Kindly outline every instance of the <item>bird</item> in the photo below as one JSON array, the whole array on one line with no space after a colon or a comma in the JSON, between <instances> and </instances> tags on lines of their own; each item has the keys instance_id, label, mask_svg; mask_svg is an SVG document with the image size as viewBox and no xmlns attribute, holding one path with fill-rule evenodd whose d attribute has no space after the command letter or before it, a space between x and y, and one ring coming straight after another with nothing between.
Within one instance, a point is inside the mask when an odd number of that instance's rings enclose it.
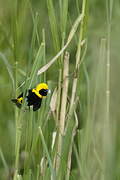
<instances>
[{"instance_id":1,"label":"bird","mask_svg":"<svg viewBox=\"0 0 120 180\"><path fill-rule=\"evenodd\" d=\"M38 83L36 87L32 89L28 89L28 90L25 97L23 97L23 93L22 93L15 99L11 99L12 102L19 108L21 108L24 100L24 98L27 103L28 108L29 106L29 110L31 105L33 107L33 111L36 111L41 107L42 99L45 98L50 91L47 84L45 83Z\"/></svg>"}]
</instances>

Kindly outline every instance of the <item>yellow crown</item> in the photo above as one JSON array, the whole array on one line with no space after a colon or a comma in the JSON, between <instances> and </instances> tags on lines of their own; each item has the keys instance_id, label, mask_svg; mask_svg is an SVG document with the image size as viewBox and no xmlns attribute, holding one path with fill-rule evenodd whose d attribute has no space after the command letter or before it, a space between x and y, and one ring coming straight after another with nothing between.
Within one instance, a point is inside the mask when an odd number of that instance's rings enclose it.
<instances>
[{"instance_id":1,"label":"yellow crown","mask_svg":"<svg viewBox=\"0 0 120 180\"><path fill-rule=\"evenodd\" d=\"M48 89L48 85L45 83L41 83L36 86L36 91L38 91L38 92L42 89Z\"/></svg>"}]
</instances>

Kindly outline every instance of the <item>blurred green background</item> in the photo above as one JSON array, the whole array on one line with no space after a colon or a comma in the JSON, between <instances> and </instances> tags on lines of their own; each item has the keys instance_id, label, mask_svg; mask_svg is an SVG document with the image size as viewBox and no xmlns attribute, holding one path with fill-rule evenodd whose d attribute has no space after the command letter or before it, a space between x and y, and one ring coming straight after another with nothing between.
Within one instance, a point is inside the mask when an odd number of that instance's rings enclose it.
<instances>
[{"instance_id":1,"label":"blurred green background","mask_svg":"<svg viewBox=\"0 0 120 180\"><path fill-rule=\"evenodd\" d=\"M15 139L15 130L14 107L10 100L15 96L15 88L10 77L10 73L12 72L15 78L15 63L17 60L18 73L17 71L18 86L24 81L24 72L30 72L33 60L34 60L34 55L31 56L29 49L31 48L31 40L33 29L33 23L34 25L32 14L37 15L38 17L38 33L41 41L42 39L42 29L44 28L46 36L46 58L48 62L56 53L56 50L54 49L51 34L46 1L40 0L34 0L28 1L22 0L17 2L16 0L0 0L0 149L1 153L0 166L0 177L2 177L4 173L4 168L2 158L3 154L9 168L10 168L14 165L15 151L14 153ZM83 123L86 116L86 100L87 102L86 92L88 92L90 100L89 109L89 120L93 119L94 124L93 127L92 137L94 137L94 143L96 143L98 154L101 154L100 147L101 149L103 137L102 134L105 104L105 93L106 85L105 81L106 77L106 58L101 60L100 53L101 39L107 39L107 15L106 1L102 0L94 0L90 1L88 0L88 16L86 32L87 46L87 52L84 61L84 65L81 69L81 73L80 88L78 89L80 97L80 109L78 106L78 111L80 119ZM113 154L113 164L115 169L114 176L116 180L120 180L120 171L119 173L120 165L120 133L119 129L120 123L120 112L119 108L120 100L120 85L119 81L120 67L120 57L119 53L120 43L120 37L119 33L120 29L120 25L119 21L120 17L120 0L113 1L113 5L111 29L110 58L111 65L110 68L110 119L112 146L114 150ZM78 15L78 10L75 3L79 3L80 12L82 1L80 0L69 0L69 10L67 26L67 33L70 32L71 26ZM57 63L47 71L47 80L52 82L54 87L57 83L57 70L56 72ZM70 53L70 65L71 71L74 64L75 54L76 40L75 37L68 49ZM59 2L54 0L54 4L56 13L56 17L59 23ZM36 41L33 55L38 49L39 44ZM60 33L60 25L58 22L58 28ZM95 117L92 117L93 110ZM98 180L101 179L96 174ZM94 99L96 93L96 101Z\"/></svg>"}]
</instances>

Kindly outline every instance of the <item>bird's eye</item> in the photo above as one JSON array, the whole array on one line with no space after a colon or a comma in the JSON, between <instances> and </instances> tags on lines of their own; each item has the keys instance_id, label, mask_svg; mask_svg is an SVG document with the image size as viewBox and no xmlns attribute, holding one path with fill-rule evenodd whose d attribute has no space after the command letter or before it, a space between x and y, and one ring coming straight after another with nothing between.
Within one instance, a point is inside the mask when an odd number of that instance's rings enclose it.
<instances>
[{"instance_id":1,"label":"bird's eye","mask_svg":"<svg viewBox=\"0 0 120 180\"><path fill-rule=\"evenodd\" d=\"M43 96L47 96L48 90L49 89L41 89L39 92L39 94Z\"/></svg>"}]
</instances>

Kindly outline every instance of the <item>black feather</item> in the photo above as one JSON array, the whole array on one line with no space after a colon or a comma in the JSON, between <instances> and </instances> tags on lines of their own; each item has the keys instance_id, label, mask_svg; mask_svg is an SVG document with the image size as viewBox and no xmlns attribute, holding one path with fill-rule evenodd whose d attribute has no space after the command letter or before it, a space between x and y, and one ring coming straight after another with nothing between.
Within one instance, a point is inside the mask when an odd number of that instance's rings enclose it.
<instances>
[{"instance_id":1,"label":"black feather","mask_svg":"<svg viewBox=\"0 0 120 180\"><path fill-rule=\"evenodd\" d=\"M31 91L33 90L29 90L28 92L28 96L26 97L28 105L27 103L28 106L33 106L33 111L35 111L39 109L41 105L42 100L43 99L39 97L33 92Z\"/></svg>"},{"instance_id":2,"label":"black feather","mask_svg":"<svg viewBox=\"0 0 120 180\"><path fill-rule=\"evenodd\" d=\"M17 99L11 99L11 101L15 104L17 104L15 105L19 108L21 108L22 104L19 103Z\"/></svg>"}]
</instances>

